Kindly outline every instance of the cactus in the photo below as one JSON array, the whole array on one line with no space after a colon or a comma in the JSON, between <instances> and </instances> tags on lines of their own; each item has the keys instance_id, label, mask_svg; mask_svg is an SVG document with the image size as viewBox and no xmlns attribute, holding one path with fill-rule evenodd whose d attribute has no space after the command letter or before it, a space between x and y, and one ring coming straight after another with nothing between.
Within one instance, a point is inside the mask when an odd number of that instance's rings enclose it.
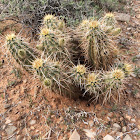
<instances>
[{"instance_id":1,"label":"cactus","mask_svg":"<svg viewBox=\"0 0 140 140\"><path fill-rule=\"evenodd\" d=\"M68 55L67 51L65 47L65 38L61 36L60 37L55 34L55 31L51 30L47 28L43 28L41 31L40 35L40 39L39 43L41 43L36 47L39 48L41 51L42 49L47 56L51 56L52 59L60 60L64 60Z\"/></svg>"},{"instance_id":2,"label":"cactus","mask_svg":"<svg viewBox=\"0 0 140 140\"><path fill-rule=\"evenodd\" d=\"M121 33L121 29L116 27L116 24L117 22L113 13L107 13L104 17L100 19L102 29L106 32L104 33L108 33L106 34L113 36L117 36Z\"/></svg>"},{"instance_id":3,"label":"cactus","mask_svg":"<svg viewBox=\"0 0 140 140\"><path fill-rule=\"evenodd\" d=\"M28 44L17 38L15 34L13 33L11 34L9 34L6 36L7 46L12 55L18 63L22 65L26 70L30 70L31 68L32 62L35 58L36 54L35 53L28 45Z\"/></svg>"},{"instance_id":4,"label":"cactus","mask_svg":"<svg viewBox=\"0 0 140 140\"><path fill-rule=\"evenodd\" d=\"M104 74L104 83L103 87L104 86L103 90L103 94L104 102L108 101L108 99L109 101L111 97L114 96L115 93L117 93L117 95L120 95L121 91L120 93L120 90L123 89L123 85L125 78L125 72L124 74L123 70L116 68L114 69L111 71L110 71L106 74Z\"/></svg>"},{"instance_id":5,"label":"cactus","mask_svg":"<svg viewBox=\"0 0 140 140\"><path fill-rule=\"evenodd\" d=\"M118 50L115 44L106 33L102 29L99 21L90 21L88 25L88 29L87 26L84 31L84 34L82 39L83 41L81 47L82 48L85 55L85 57L88 61L92 67L92 68L97 69L102 69L102 68L106 70L112 65L117 55Z\"/></svg>"},{"instance_id":6,"label":"cactus","mask_svg":"<svg viewBox=\"0 0 140 140\"><path fill-rule=\"evenodd\" d=\"M132 65L131 65L128 63L124 63L124 68L123 66L124 73L128 76L133 73L133 69Z\"/></svg>"},{"instance_id":7,"label":"cactus","mask_svg":"<svg viewBox=\"0 0 140 140\"><path fill-rule=\"evenodd\" d=\"M102 24L106 26L110 26L114 27L116 24L116 22L115 17L113 13L107 13L101 20Z\"/></svg>"},{"instance_id":8,"label":"cactus","mask_svg":"<svg viewBox=\"0 0 140 140\"><path fill-rule=\"evenodd\" d=\"M63 20L61 19L59 19L53 15L49 14L45 16L43 20L43 26L46 28L53 30L58 30L63 31L65 27L65 24Z\"/></svg>"},{"instance_id":9,"label":"cactus","mask_svg":"<svg viewBox=\"0 0 140 140\"><path fill-rule=\"evenodd\" d=\"M126 76L130 76L133 72L134 71L132 65L128 63L120 63L118 67L124 71L125 75Z\"/></svg>"},{"instance_id":10,"label":"cactus","mask_svg":"<svg viewBox=\"0 0 140 140\"><path fill-rule=\"evenodd\" d=\"M65 32L64 34L65 24L63 20L60 20L56 17L52 15L47 15L44 17L43 24L43 25L40 32L40 37L39 44L37 46L38 49L44 51L47 56L51 56L52 59L60 60L64 60L67 56L68 59L68 50L67 52L65 45L66 45Z\"/></svg>"},{"instance_id":11,"label":"cactus","mask_svg":"<svg viewBox=\"0 0 140 140\"><path fill-rule=\"evenodd\" d=\"M51 60L45 59L47 60L40 59L36 59L32 64L33 68L35 69L37 73L40 77L40 78L44 83L44 84L48 86L48 85L52 88L56 86L57 83L59 85L57 86L62 86L60 82L63 75L64 74L62 70L61 64L59 62L55 62Z\"/></svg>"},{"instance_id":12,"label":"cactus","mask_svg":"<svg viewBox=\"0 0 140 140\"><path fill-rule=\"evenodd\" d=\"M88 74L85 81L86 81L85 84L85 93L84 93L85 95L87 91L91 96L92 94L92 98L97 101L100 97L102 90L101 88L102 84L102 80L100 74L100 73L95 74L97 73L94 72L90 72L92 73L88 73Z\"/></svg>"},{"instance_id":13,"label":"cactus","mask_svg":"<svg viewBox=\"0 0 140 140\"><path fill-rule=\"evenodd\" d=\"M71 80L72 79L68 78L66 67L65 69L64 65L57 61L53 61L49 59L44 60L42 59L36 59L32 64L33 68L35 69L37 74L40 78L43 83L46 87L51 89L52 91L57 92L61 94L66 94L64 95L74 98L80 97L79 96L80 91L79 88L72 84Z\"/></svg>"},{"instance_id":14,"label":"cactus","mask_svg":"<svg viewBox=\"0 0 140 140\"><path fill-rule=\"evenodd\" d=\"M71 76L74 80L76 84L80 85L81 88L84 84L85 82L85 76L87 71L85 66L83 65L78 64L78 65L73 67L71 72Z\"/></svg>"},{"instance_id":15,"label":"cactus","mask_svg":"<svg viewBox=\"0 0 140 140\"><path fill-rule=\"evenodd\" d=\"M46 78L43 82L44 82L44 84L47 88L51 88L52 86L52 80L50 78Z\"/></svg>"}]
</instances>

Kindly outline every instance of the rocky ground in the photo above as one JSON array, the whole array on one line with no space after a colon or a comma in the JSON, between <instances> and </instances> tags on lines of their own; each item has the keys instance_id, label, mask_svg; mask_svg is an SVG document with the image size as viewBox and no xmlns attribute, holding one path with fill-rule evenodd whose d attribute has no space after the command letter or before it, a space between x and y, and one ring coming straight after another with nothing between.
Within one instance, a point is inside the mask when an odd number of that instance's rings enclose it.
<instances>
[{"instance_id":1,"label":"rocky ground","mask_svg":"<svg viewBox=\"0 0 140 140\"><path fill-rule=\"evenodd\" d=\"M121 101L117 103L111 102L106 104L102 106L101 103L91 104L84 100L73 100L51 92L46 89L41 85L39 80L28 73L19 66L10 55L6 48L4 44L5 41L4 38L7 33L12 30L16 31L16 33L19 33L21 28L20 25L13 25L11 28L11 21L5 21L0 23L1 34L0 55L0 109L0 139L5 140L23 140L34 139L43 140L41 139L50 140L91 140L89 139L96 140L140 140L140 69L139 71L140 63L140 40L139 42L140 34L140 1L133 1L132 5L131 3L132 8L131 12L127 12L121 13L116 12L115 14L119 24L121 26L122 30L121 36L117 38L118 43L122 54L125 61L130 63L135 67L135 73L131 77L129 81L127 81L126 88L120 100ZM25 32L21 33L27 38L29 35L25 36Z\"/></svg>"}]
</instances>

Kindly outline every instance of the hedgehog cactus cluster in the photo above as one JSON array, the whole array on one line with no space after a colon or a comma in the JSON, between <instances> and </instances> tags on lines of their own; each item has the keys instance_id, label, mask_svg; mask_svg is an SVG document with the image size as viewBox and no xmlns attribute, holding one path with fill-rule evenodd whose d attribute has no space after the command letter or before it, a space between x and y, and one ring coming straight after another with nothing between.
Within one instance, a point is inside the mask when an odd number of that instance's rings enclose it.
<instances>
[{"instance_id":1,"label":"hedgehog cactus cluster","mask_svg":"<svg viewBox=\"0 0 140 140\"><path fill-rule=\"evenodd\" d=\"M40 28L39 39L36 47L38 50L38 54L35 53L34 49L30 47L25 43L21 40L16 37L14 33L6 36L7 46L11 53L18 63L22 65L25 68L31 68L34 73L39 77L42 82L46 87L51 89L56 92L63 93L67 95L72 94L69 96L77 95L84 96L88 95L91 99L96 100L103 99L105 103L107 101L119 91L118 89L122 89L124 85L125 79L134 71L131 65L127 63L119 63L118 54L119 51L116 44L113 40L115 36L120 35L121 29L117 27L117 23L113 14L109 13L102 18L97 21L93 20L93 18L84 20L81 23L75 30L75 33L80 43L76 45L79 47L84 60L81 61L77 55L77 62L73 61L71 56L73 55L75 48L68 45L69 34L68 32L70 31L66 25L63 20L58 18L53 15L47 15L44 17L42 27Z\"/></svg>"}]
</instances>

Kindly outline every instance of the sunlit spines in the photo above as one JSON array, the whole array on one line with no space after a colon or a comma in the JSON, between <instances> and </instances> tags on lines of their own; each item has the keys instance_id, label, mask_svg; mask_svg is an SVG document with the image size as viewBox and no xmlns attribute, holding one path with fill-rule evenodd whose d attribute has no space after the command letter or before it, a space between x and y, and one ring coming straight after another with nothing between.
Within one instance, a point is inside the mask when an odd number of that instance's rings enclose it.
<instances>
[{"instance_id":1,"label":"sunlit spines","mask_svg":"<svg viewBox=\"0 0 140 140\"><path fill-rule=\"evenodd\" d=\"M99 22L97 21L90 21L89 23L89 27L94 29L99 27Z\"/></svg>"},{"instance_id":2,"label":"sunlit spines","mask_svg":"<svg viewBox=\"0 0 140 140\"><path fill-rule=\"evenodd\" d=\"M36 59L33 63L33 65L32 63L33 68L38 69L42 67L43 65L43 60L41 59Z\"/></svg>"},{"instance_id":3,"label":"sunlit spines","mask_svg":"<svg viewBox=\"0 0 140 140\"><path fill-rule=\"evenodd\" d=\"M113 69L115 70L111 71L111 78L115 80L122 80L126 77L125 76L124 72L120 69Z\"/></svg>"},{"instance_id":4,"label":"sunlit spines","mask_svg":"<svg viewBox=\"0 0 140 140\"><path fill-rule=\"evenodd\" d=\"M9 41L11 41L16 38L16 35L13 33L6 35L6 39L7 43Z\"/></svg>"},{"instance_id":5,"label":"sunlit spines","mask_svg":"<svg viewBox=\"0 0 140 140\"><path fill-rule=\"evenodd\" d=\"M124 63L123 67L124 73L128 76L132 74L133 73L133 69L132 65L128 63Z\"/></svg>"},{"instance_id":6,"label":"sunlit spines","mask_svg":"<svg viewBox=\"0 0 140 140\"><path fill-rule=\"evenodd\" d=\"M54 30L58 30L63 31L65 27L65 23L64 22L62 19L57 19L59 18L51 14L49 14L45 16L43 22L43 26L48 28L49 29Z\"/></svg>"}]
</instances>

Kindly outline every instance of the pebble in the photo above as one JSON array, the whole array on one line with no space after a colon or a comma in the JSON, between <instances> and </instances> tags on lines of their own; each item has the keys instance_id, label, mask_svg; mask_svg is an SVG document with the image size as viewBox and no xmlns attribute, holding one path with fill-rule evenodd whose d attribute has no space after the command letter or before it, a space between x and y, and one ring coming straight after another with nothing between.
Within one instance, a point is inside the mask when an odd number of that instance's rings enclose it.
<instances>
[{"instance_id":1,"label":"pebble","mask_svg":"<svg viewBox=\"0 0 140 140\"><path fill-rule=\"evenodd\" d=\"M30 137L33 139L35 139L39 137L39 134L37 134Z\"/></svg>"},{"instance_id":2,"label":"pebble","mask_svg":"<svg viewBox=\"0 0 140 140\"><path fill-rule=\"evenodd\" d=\"M3 131L6 127L6 125L3 125L2 127Z\"/></svg>"},{"instance_id":3,"label":"pebble","mask_svg":"<svg viewBox=\"0 0 140 140\"><path fill-rule=\"evenodd\" d=\"M134 96L136 99L140 99L140 93L136 93L138 94L134 94L136 95Z\"/></svg>"},{"instance_id":4,"label":"pebble","mask_svg":"<svg viewBox=\"0 0 140 140\"><path fill-rule=\"evenodd\" d=\"M123 117L120 117L120 121L123 121Z\"/></svg>"},{"instance_id":5,"label":"pebble","mask_svg":"<svg viewBox=\"0 0 140 140\"><path fill-rule=\"evenodd\" d=\"M118 132L115 134L121 138L123 137L123 133L122 132Z\"/></svg>"},{"instance_id":6,"label":"pebble","mask_svg":"<svg viewBox=\"0 0 140 140\"><path fill-rule=\"evenodd\" d=\"M135 56L137 57L135 58L140 59L140 54L139 54Z\"/></svg>"},{"instance_id":7,"label":"pebble","mask_svg":"<svg viewBox=\"0 0 140 140\"><path fill-rule=\"evenodd\" d=\"M30 123L30 125L34 125L36 122L36 120L31 120Z\"/></svg>"},{"instance_id":8,"label":"pebble","mask_svg":"<svg viewBox=\"0 0 140 140\"><path fill-rule=\"evenodd\" d=\"M123 128L122 126L122 132L126 132L127 129L125 125Z\"/></svg>"},{"instance_id":9,"label":"pebble","mask_svg":"<svg viewBox=\"0 0 140 140\"><path fill-rule=\"evenodd\" d=\"M137 121L135 119L131 119L131 122L135 123Z\"/></svg>"},{"instance_id":10,"label":"pebble","mask_svg":"<svg viewBox=\"0 0 140 140\"><path fill-rule=\"evenodd\" d=\"M6 124L12 123L11 122L11 120L10 119L6 119L5 125Z\"/></svg>"},{"instance_id":11,"label":"pebble","mask_svg":"<svg viewBox=\"0 0 140 140\"><path fill-rule=\"evenodd\" d=\"M138 129L140 129L140 125L138 125Z\"/></svg>"},{"instance_id":12,"label":"pebble","mask_svg":"<svg viewBox=\"0 0 140 140\"><path fill-rule=\"evenodd\" d=\"M129 22L130 20L130 15L129 14L121 13L116 13L116 18L118 21ZM125 17L125 18L124 19L124 17Z\"/></svg>"},{"instance_id":13,"label":"pebble","mask_svg":"<svg viewBox=\"0 0 140 140\"><path fill-rule=\"evenodd\" d=\"M22 138L21 134L20 136L19 134L17 137L17 140L21 140Z\"/></svg>"},{"instance_id":14,"label":"pebble","mask_svg":"<svg viewBox=\"0 0 140 140\"><path fill-rule=\"evenodd\" d=\"M128 31L132 30L130 29L132 28L127 28Z\"/></svg>"},{"instance_id":15,"label":"pebble","mask_svg":"<svg viewBox=\"0 0 140 140\"><path fill-rule=\"evenodd\" d=\"M29 128L32 130L36 129L32 126Z\"/></svg>"},{"instance_id":16,"label":"pebble","mask_svg":"<svg viewBox=\"0 0 140 140\"><path fill-rule=\"evenodd\" d=\"M38 131L40 130L36 130L36 133L40 132Z\"/></svg>"},{"instance_id":17,"label":"pebble","mask_svg":"<svg viewBox=\"0 0 140 140\"><path fill-rule=\"evenodd\" d=\"M26 84L27 83L27 79L23 80L23 83Z\"/></svg>"},{"instance_id":18,"label":"pebble","mask_svg":"<svg viewBox=\"0 0 140 140\"><path fill-rule=\"evenodd\" d=\"M110 117L107 116L107 120L110 121L111 120Z\"/></svg>"},{"instance_id":19,"label":"pebble","mask_svg":"<svg viewBox=\"0 0 140 140\"><path fill-rule=\"evenodd\" d=\"M5 130L7 134L8 135L12 135L15 130L17 130L17 127L13 126L8 126L7 130L6 128Z\"/></svg>"},{"instance_id":20,"label":"pebble","mask_svg":"<svg viewBox=\"0 0 140 140\"><path fill-rule=\"evenodd\" d=\"M11 107L11 104L5 104L4 109L7 109Z\"/></svg>"},{"instance_id":21,"label":"pebble","mask_svg":"<svg viewBox=\"0 0 140 140\"><path fill-rule=\"evenodd\" d=\"M131 116L130 116L126 114L125 117L126 119L130 121L131 120Z\"/></svg>"},{"instance_id":22,"label":"pebble","mask_svg":"<svg viewBox=\"0 0 140 140\"><path fill-rule=\"evenodd\" d=\"M132 139L128 134L122 139L125 140L132 140Z\"/></svg>"},{"instance_id":23,"label":"pebble","mask_svg":"<svg viewBox=\"0 0 140 140\"><path fill-rule=\"evenodd\" d=\"M119 131L121 128L121 126L116 123L114 123L113 126L113 130L115 131Z\"/></svg>"},{"instance_id":24,"label":"pebble","mask_svg":"<svg viewBox=\"0 0 140 140\"><path fill-rule=\"evenodd\" d=\"M106 115L109 117L113 117L113 113L111 112Z\"/></svg>"},{"instance_id":25,"label":"pebble","mask_svg":"<svg viewBox=\"0 0 140 140\"><path fill-rule=\"evenodd\" d=\"M104 140L115 140L112 136L107 134L103 139Z\"/></svg>"}]
</instances>

